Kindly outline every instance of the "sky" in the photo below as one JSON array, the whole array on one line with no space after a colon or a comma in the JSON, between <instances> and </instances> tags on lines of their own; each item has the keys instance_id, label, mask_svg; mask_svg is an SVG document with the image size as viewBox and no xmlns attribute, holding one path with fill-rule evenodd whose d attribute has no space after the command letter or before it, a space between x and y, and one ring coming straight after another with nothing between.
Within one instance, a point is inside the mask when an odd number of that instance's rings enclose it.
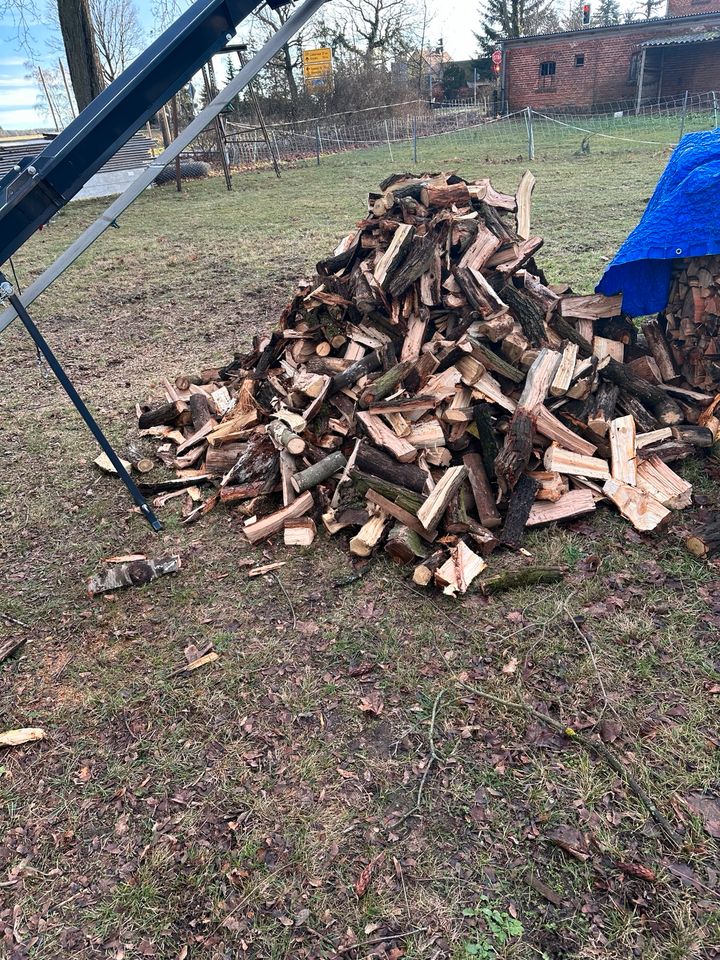
<instances>
[{"instance_id":1,"label":"sky","mask_svg":"<svg viewBox=\"0 0 720 960\"><path fill-rule=\"evenodd\" d=\"M28 79L28 54L18 39L16 30L9 17L0 15L0 128L7 130L24 130L36 128L51 128L50 120L36 109L37 94L34 81ZM454 0L453 4L444 0L429 0L429 7L432 17L428 39L434 46L442 36L445 50L456 60L468 59L477 51L473 33L478 21L478 0ZM57 67L57 49L53 50L51 29L41 21L29 25L37 61L42 66ZM152 30L151 0L136 0L141 17L148 31ZM633 0L623 0L622 7L629 5Z\"/></svg>"}]
</instances>

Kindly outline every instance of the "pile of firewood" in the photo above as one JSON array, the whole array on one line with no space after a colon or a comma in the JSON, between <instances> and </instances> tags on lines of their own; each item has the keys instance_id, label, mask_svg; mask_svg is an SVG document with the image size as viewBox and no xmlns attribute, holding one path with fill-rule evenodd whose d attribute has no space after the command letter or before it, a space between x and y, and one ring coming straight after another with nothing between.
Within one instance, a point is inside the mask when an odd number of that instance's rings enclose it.
<instances>
[{"instance_id":1,"label":"pile of firewood","mask_svg":"<svg viewBox=\"0 0 720 960\"><path fill-rule=\"evenodd\" d=\"M698 388L717 390L720 386L720 255L681 260L674 271L668 305L664 314L665 332L670 345L672 359L659 372L665 380L673 381L673 377L680 375L689 383Z\"/></svg>"},{"instance_id":2,"label":"pile of firewood","mask_svg":"<svg viewBox=\"0 0 720 960\"><path fill-rule=\"evenodd\" d=\"M515 195L499 194L487 180L468 182L455 175L392 175L369 197L367 215L317 269L317 278L301 285L281 315L278 329L226 366L165 383L165 403L138 407L140 429L163 440L157 454L178 478L141 487L160 505L176 495L186 497L186 520L197 519L219 504L232 505L243 519L243 533L253 545L281 531L287 545L311 544L319 521L330 534L348 530L350 553L362 558L383 547L399 564L414 564L415 583L435 582L449 593L464 592L487 565L485 559L497 545L519 546L524 529L593 513L599 500L609 500L639 531L652 530L691 502L691 486L667 464L713 444L720 426L706 395L689 388L656 322L645 324L641 334L621 312L620 297L577 296L565 285L549 284L534 258L544 241L530 232L530 200L535 178L526 172Z\"/></svg>"}]
</instances>

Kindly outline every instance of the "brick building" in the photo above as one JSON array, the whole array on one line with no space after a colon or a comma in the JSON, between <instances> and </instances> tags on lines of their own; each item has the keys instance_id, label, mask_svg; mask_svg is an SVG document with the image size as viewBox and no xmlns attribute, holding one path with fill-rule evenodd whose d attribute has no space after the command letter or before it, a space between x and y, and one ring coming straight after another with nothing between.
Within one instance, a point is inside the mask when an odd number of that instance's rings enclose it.
<instances>
[{"instance_id":1,"label":"brick building","mask_svg":"<svg viewBox=\"0 0 720 960\"><path fill-rule=\"evenodd\" d=\"M502 42L501 109L511 111L529 106L540 111L573 107L589 111L596 105L615 103L639 104L682 95L687 91L697 93L720 89L720 0L668 0L667 16L608 27L586 28L582 30L513 39Z\"/></svg>"}]
</instances>

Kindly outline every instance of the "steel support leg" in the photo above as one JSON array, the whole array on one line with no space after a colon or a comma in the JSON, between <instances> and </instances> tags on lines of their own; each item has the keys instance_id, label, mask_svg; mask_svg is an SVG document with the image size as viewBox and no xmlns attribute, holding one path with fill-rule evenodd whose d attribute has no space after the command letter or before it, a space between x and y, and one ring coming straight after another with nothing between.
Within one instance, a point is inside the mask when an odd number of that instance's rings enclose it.
<instances>
[{"instance_id":1,"label":"steel support leg","mask_svg":"<svg viewBox=\"0 0 720 960\"><path fill-rule=\"evenodd\" d=\"M28 332L72 402L125 485L144 517L157 533L163 526L143 497L134 481L125 468L52 351L4 274L0 270L0 300L7 299Z\"/></svg>"}]
</instances>

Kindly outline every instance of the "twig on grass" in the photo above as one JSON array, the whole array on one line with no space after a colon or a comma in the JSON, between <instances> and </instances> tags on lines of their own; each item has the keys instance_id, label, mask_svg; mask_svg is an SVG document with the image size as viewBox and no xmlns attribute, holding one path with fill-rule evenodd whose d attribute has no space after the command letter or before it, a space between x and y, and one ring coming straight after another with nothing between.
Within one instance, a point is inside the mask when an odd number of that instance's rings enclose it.
<instances>
[{"instance_id":1,"label":"twig on grass","mask_svg":"<svg viewBox=\"0 0 720 960\"><path fill-rule=\"evenodd\" d=\"M294 606L290 597L286 589L277 574L273 574L274 578L277 582L287 601L293 618L293 629L295 629L297 624L297 618Z\"/></svg>"},{"instance_id":2,"label":"twig on grass","mask_svg":"<svg viewBox=\"0 0 720 960\"><path fill-rule=\"evenodd\" d=\"M536 710L523 702L501 698L472 686L459 679L457 683L474 695L501 706L536 718L569 739L578 743L586 750L595 754L608 763L623 779L639 801L644 805L669 840L678 848L683 846L683 839L657 807L637 780L602 742L591 740L578 733L572 728L546 714Z\"/></svg>"},{"instance_id":3,"label":"twig on grass","mask_svg":"<svg viewBox=\"0 0 720 960\"><path fill-rule=\"evenodd\" d=\"M590 656L594 669L604 700L604 706L598 718L598 722L602 717L606 709L609 709L619 721L620 717L614 706L609 701L604 683L598 667L594 652L587 637L580 627L576 619L570 612L566 604L565 611L575 630L578 635L582 640Z\"/></svg>"},{"instance_id":4,"label":"twig on grass","mask_svg":"<svg viewBox=\"0 0 720 960\"><path fill-rule=\"evenodd\" d=\"M435 763L443 760L437 753L435 748L434 737L435 726L438 708L441 700L447 691L443 689L438 694L435 699L432 710L430 724L428 739L430 752L428 757L426 766L419 785L414 806L404 814L400 820L392 828L396 829L412 816L420 810L425 787L429 775Z\"/></svg>"},{"instance_id":5,"label":"twig on grass","mask_svg":"<svg viewBox=\"0 0 720 960\"><path fill-rule=\"evenodd\" d=\"M360 948L381 943L388 941L401 939L427 931L428 927L424 927L405 931L396 934L392 934L368 940L358 942L354 944L338 948L338 954L347 953Z\"/></svg>"}]
</instances>

